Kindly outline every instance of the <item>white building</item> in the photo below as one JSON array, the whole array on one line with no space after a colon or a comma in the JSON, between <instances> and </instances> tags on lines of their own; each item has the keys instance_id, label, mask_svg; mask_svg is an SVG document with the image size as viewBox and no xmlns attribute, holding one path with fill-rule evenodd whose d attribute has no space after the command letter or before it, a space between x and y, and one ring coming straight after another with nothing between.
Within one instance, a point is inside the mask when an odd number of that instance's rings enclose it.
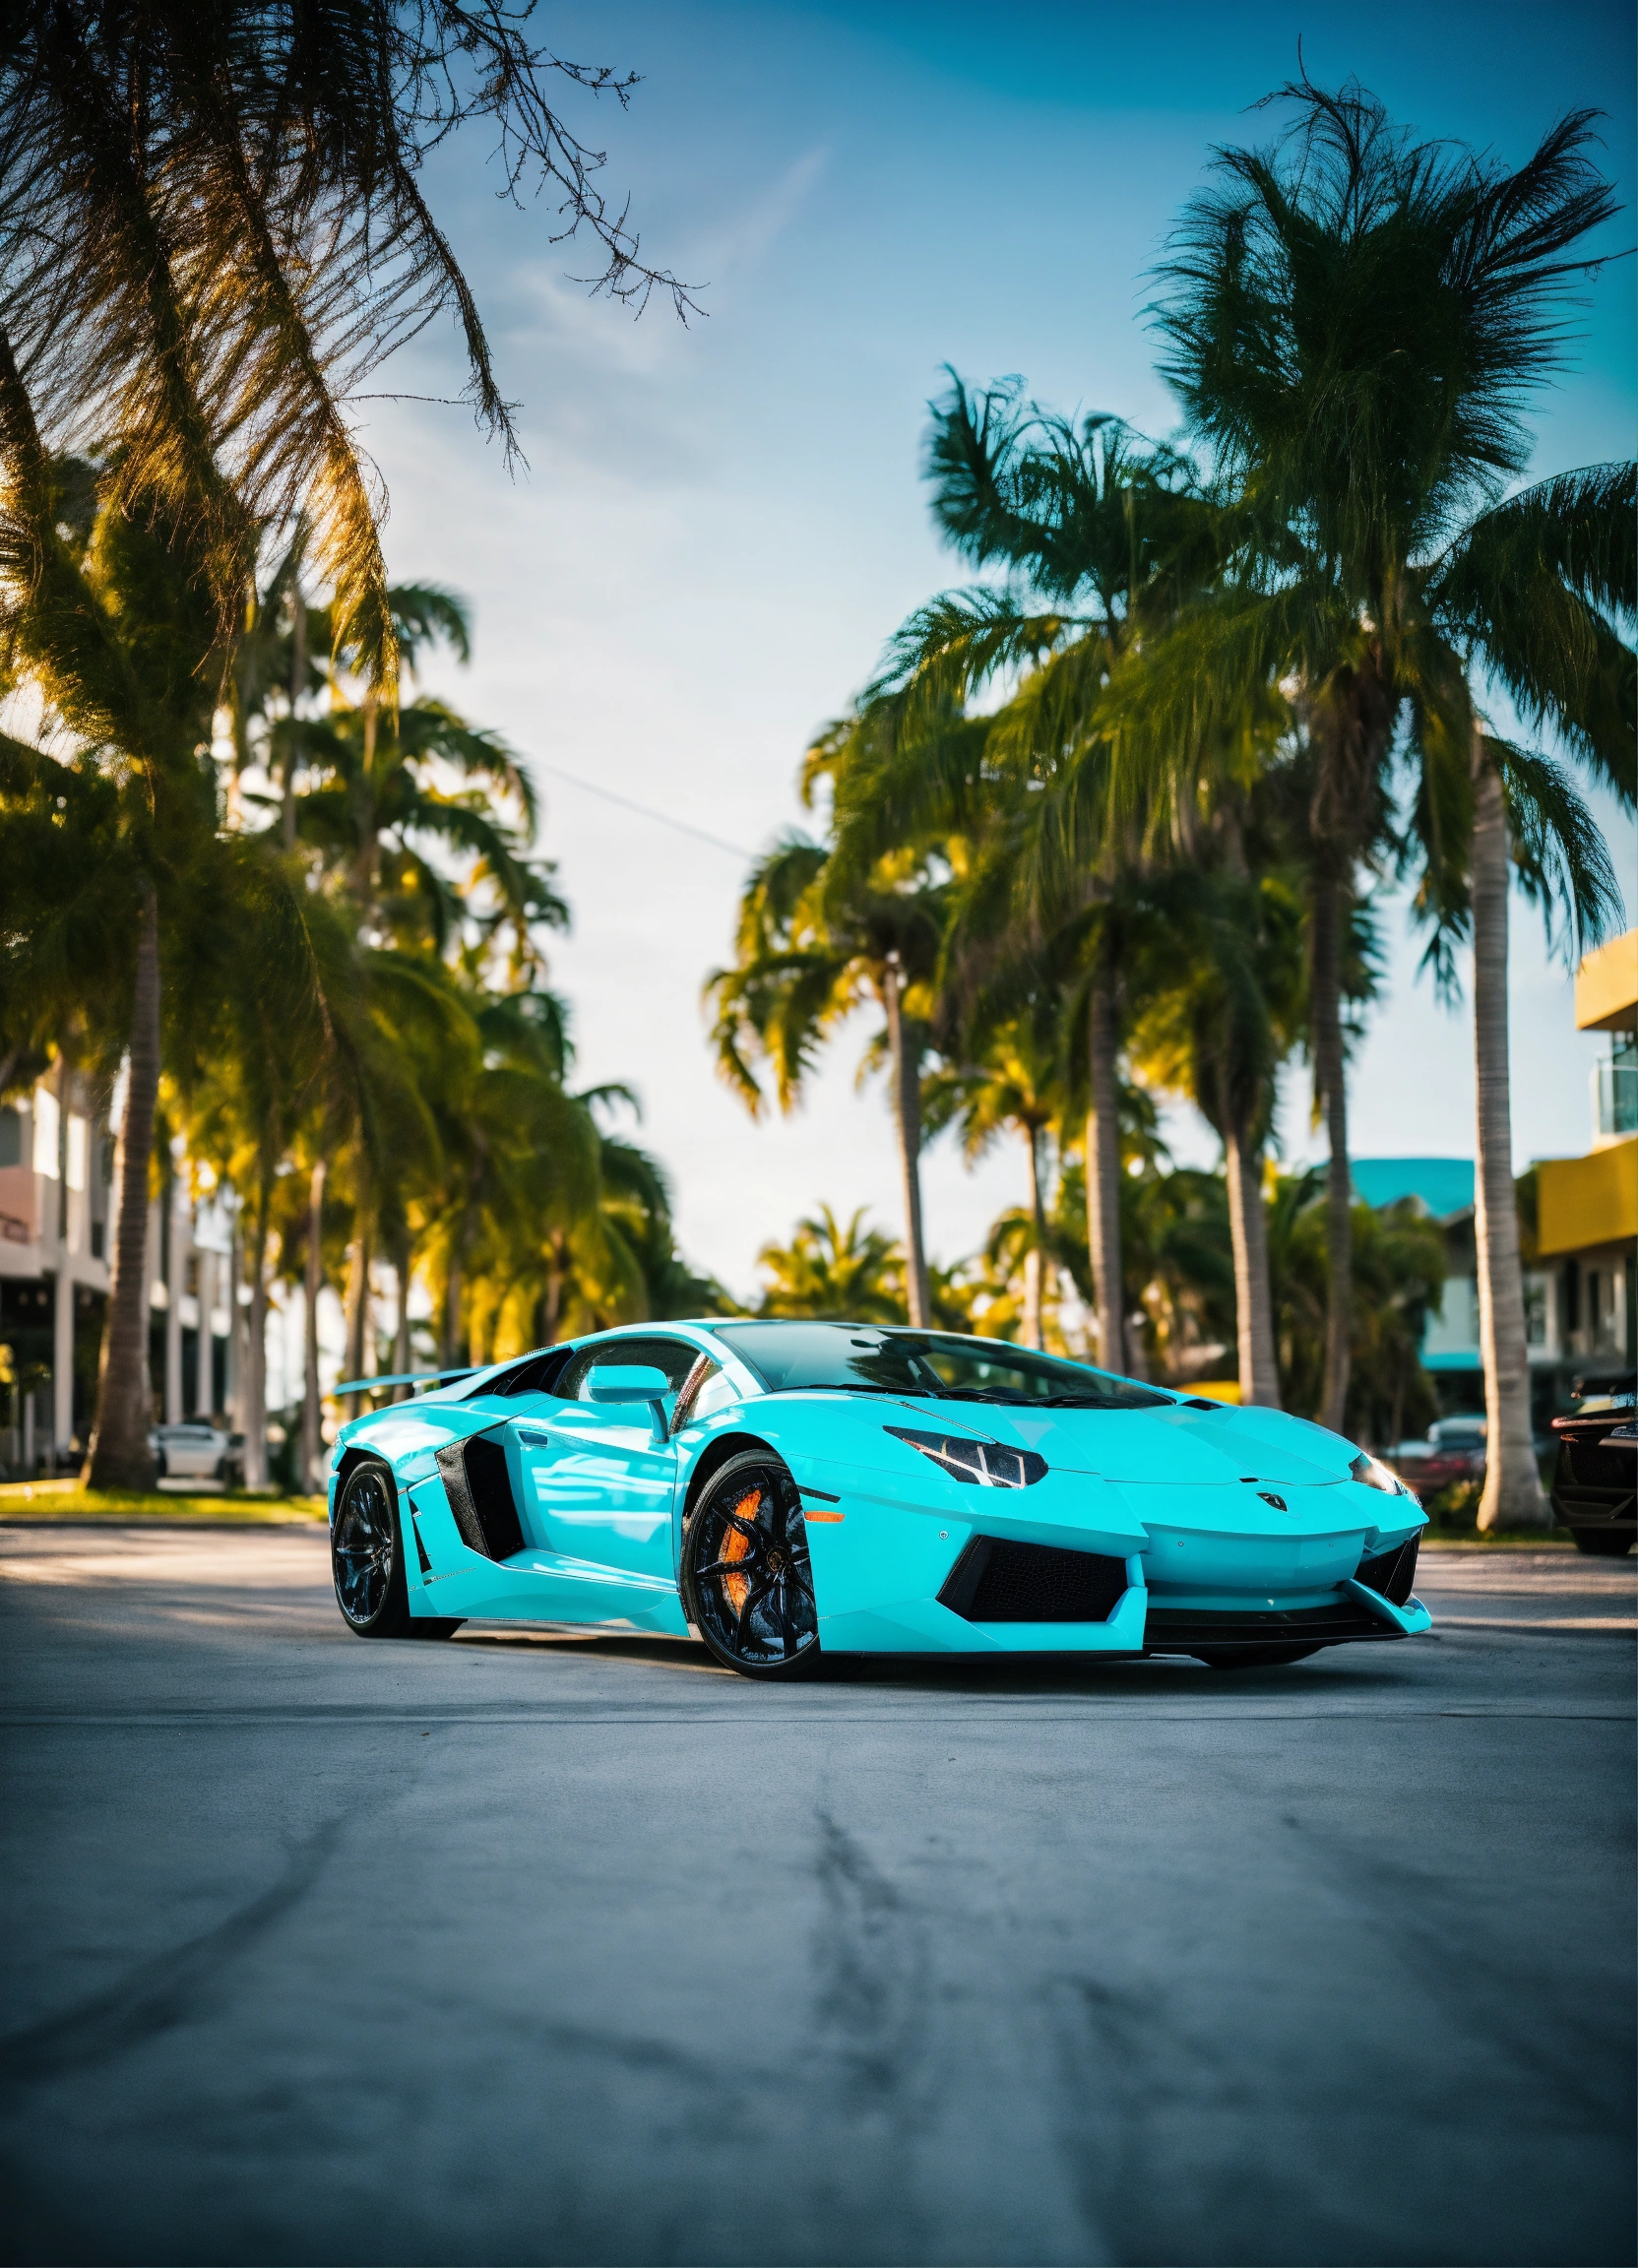
<instances>
[{"instance_id":1,"label":"white building","mask_svg":"<svg viewBox=\"0 0 1638 2268\"><path fill-rule=\"evenodd\" d=\"M89 1080L59 1063L27 1095L0 1106L0 1466L16 1477L72 1467L83 1457L94 1418L116 1205L112 1182L115 1151L105 1101ZM150 1323L149 1362L156 1419L173 1421L198 1414L228 1415L235 1400L237 1365L233 1317L235 1273L231 1222L220 1208L192 1203L184 1174L172 1166L161 1198L150 1207L146 1267Z\"/></svg>"}]
</instances>

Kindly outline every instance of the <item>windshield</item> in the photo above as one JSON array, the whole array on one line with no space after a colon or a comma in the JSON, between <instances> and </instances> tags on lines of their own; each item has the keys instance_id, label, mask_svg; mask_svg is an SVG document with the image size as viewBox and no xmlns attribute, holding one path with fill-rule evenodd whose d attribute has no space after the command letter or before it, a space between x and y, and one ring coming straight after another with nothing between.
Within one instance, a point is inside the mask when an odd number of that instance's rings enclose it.
<instances>
[{"instance_id":1,"label":"windshield","mask_svg":"<svg viewBox=\"0 0 1638 2268\"><path fill-rule=\"evenodd\" d=\"M1022 1350L1002 1341L813 1321L765 1321L712 1327L772 1391L828 1387L879 1393L1042 1406L1135 1409L1170 1406L1172 1398L1081 1365Z\"/></svg>"}]
</instances>

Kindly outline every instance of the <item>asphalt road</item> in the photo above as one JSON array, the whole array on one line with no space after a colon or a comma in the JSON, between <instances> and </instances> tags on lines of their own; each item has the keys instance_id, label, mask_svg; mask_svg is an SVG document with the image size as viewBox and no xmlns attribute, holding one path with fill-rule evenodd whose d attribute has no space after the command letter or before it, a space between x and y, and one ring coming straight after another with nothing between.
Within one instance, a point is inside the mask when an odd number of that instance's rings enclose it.
<instances>
[{"instance_id":1,"label":"asphalt road","mask_svg":"<svg viewBox=\"0 0 1638 2268\"><path fill-rule=\"evenodd\" d=\"M448 1645L360 1644L342 1629L314 1534L0 1531L5 1993L0 2064L5 2257L76 2261L1630 2262L1634 2236L1634 1565L1550 1557L1423 1561L1437 1635L1237 1678L1179 1664L986 1670L833 1667L813 1685L775 1691L720 1674L688 1645L467 1632Z\"/></svg>"}]
</instances>

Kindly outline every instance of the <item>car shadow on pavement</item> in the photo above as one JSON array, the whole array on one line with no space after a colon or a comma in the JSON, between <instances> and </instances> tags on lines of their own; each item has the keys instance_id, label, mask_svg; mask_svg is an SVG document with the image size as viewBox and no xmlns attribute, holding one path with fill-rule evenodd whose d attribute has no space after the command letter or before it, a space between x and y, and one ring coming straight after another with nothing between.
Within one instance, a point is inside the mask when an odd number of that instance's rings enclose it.
<instances>
[{"instance_id":1,"label":"car shadow on pavement","mask_svg":"<svg viewBox=\"0 0 1638 2268\"><path fill-rule=\"evenodd\" d=\"M1040 1657L942 1657L832 1654L823 1656L810 1676L791 1682L793 1692L830 1687L957 1693L1040 1695L1111 1690L1148 1695L1182 1690L1197 1697L1207 1693L1312 1694L1320 1680L1327 1694L1380 1685L1362 1665L1352 1669L1336 1658L1350 1650L1337 1646L1297 1664L1222 1672L1189 1658L1124 1656L1110 1659L1080 1654ZM520 1651L708 1676L735 1683L782 1682L741 1680L692 1639L628 1632L611 1633L536 1625L527 1628L466 1625L451 1642L455 1647Z\"/></svg>"}]
</instances>

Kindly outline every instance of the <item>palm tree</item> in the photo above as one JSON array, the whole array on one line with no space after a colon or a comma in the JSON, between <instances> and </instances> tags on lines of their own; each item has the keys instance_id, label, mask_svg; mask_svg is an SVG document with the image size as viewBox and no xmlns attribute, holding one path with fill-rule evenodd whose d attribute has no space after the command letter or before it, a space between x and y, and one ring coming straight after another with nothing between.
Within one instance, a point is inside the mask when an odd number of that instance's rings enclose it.
<instances>
[{"instance_id":1,"label":"palm tree","mask_svg":"<svg viewBox=\"0 0 1638 2268\"><path fill-rule=\"evenodd\" d=\"M1475 937L1482 1320L1490 1425L1485 1525L1544 1519L1531 1441L1505 1081L1505 885L1508 828L1580 937L1596 937L1615 899L1598 833L1561 770L1484 729L1472 690L1476 672L1498 678L1530 723L1555 725L1577 758L1631 805L1633 672L1613 620L1633 607L1632 467L1592 468L1498 503L1530 454L1522 403L1566 357L1563 297L1594 265L1584 241L1615 209L1589 158L1593 114L1571 113L1516 171L1456 146L1411 142L1357 84L1331 95L1304 80L1282 91L1298 114L1290 135L1272 150L1221 152L1214 185L1191 202L1162 274L1168 375L1227 498L1225 575L1146 656L1131 710L1160 767L1198 778L1225 722L1272 685L1290 684L1311 770L1312 1047L1331 1145L1325 1423L1343 1425L1350 1364L1351 1203L1341 1011L1343 910L1355 866L1383 839L1397 732L1406 727L1423 911L1450 935L1471 923Z\"/></svg>"},{"instance_id":2,"label":"palm tree","mask_svg":"<svg viewBox=\"0 0 1638 2268\"><path fill-rule=\"evenodd\" d=\"M857 1209L844 1227L828 1204L821 1204L816 1215L799 1220L788 1245L767 1242L757 1257L768 1286L759 1312L772 1316L892 1323L904 1320L902 1254L884 1234L864 1228L865 1207Z\"/></svg>"},{"instance_id":3,"label":"palm tree","mask_svg":"<svg viewBox=\"0 0 1638 2268\"><path fill-rule=\"evenodd\" d=\"M1147 997L1134 1034L1133 1062L1144 1077L1190 1100L1223 1143L1234 1257L1241 1400L1279 1407L1281 1395L1272 1322L1263 1190L1280 1068L1308 1038L1306 1013L1310 988L1305 916L1302 809L1293 807L1292 779L1279 767L1248 788L1224 789L1198 863L1157 875L1149 886L1153 917L1146 938ZM1354 1014L1378 992L1378 936L1367 903L1352 898L1345 909L1341 986L1344 1003Z\"/></svg>"},{"instance_id":4,"label":"palm tree","mask_svg":"<svg viewBox=\"0 0 1638 2268\"><path fill-rule=\"evenodd\" d=\"M278 788L282 849L294 850L296 776L302 762L302 705L323 682L317 656L330 627L328 610L309 606L301 580L310 536L304 518L298 518L289 545L265 582L255 588L235 642L225 691L232 737L235 781L258 762ZM243 824L231 795L228 807L229 826Z\"/></svg>"},{"instance_id":5,"label":"palm tree","mask_svg":"<svg viewBox=\"0 0 1638 2268\"><path fill-rule=\"evenodd\" d=\"M282 1169L332 1065L335 1028L348 989L349 938L329 906L292 883L279 853L264 842L229 839L219 846L207 889L198 890L185 932L188 961L175 971L168 1047L178 1103L177 1120L194 1158L214 1166L218 1184L240 1194L250 1291L247 1360L241 1407L245 1484L258 1489L267 1484L266 1335L275 1255L276 1198Z\"/></svg>"},{"instance_id":6,"label":"palm tree","mask_svg":"<svg viewBox=\"0 0 1638 2268\"><path fill-rule=\"evenodd\" d=\"M8 676L26 679L84 750L126 768L135 883L119 969L132 971L130 1058L112 1291L90 1476L96 1485L141 1483L148 1476L142 1250L159 1050L162 924L177 861L157 847L179 807L202 798L193 751L210 738L210 711L245 615L259 550L302 529L314 578L331 590L334 636L390 708L397 651L378 534L381 504L355 444L348 409L368 371L441 310L458 318L477 415L514 455L515 436L473 296L426 201L421 163L429 148L474 117L498 130L513 189L531 171L561 193L568 231L589 228L606 257L597 287L640 305L659 287L684 315L692 302L675 279L642 263L625 216L598 191L599 157L579 141L546 99L552 76L626 102L633 81L531 47L516 14L492 1L433 12L380 0L338 14L227 4L204 13L166 0L144 10L30 6L0 41L0 569ZM110 603L127 555L158 539L184 567L170 587L185 602L167 650L178 668L143 667ZM52 460L96 445L103 556L88 564L64 536Z\"/></svg>"},{"instance_id":7,"label":"palm tree","mask_svg":"<svg viewBox=\"0 0 1638 2268\"><path fill-rule=\"evenodd\" d=\"M365 681L356 701L349 699L346 670L331 667L329 713L299 725L305 785L291 806L291 833L348 889L363 926L383 940L447 952L477 933L486 941L509 938L514 983L541 970L534 929L566 926L567 911L552 885L550 868L528 855L540 813L529 769L495 732L471 724L444 701L424 695L390 708ZM404 681L413 678L426 647L441 641L465 663L472 653L468 610L450 593L431 585L394 585L387 592ZM435 853L458 860L466 871L457 884ZM464 785L453 789L442 784L452 776Z\"/></svg>"},{"instance_id":8,"label":"palm tree","mask_svg":"<svg viewBox=\"0 0 1638 2268\"><path fill-rule=\"evenodd\" d=\"M1281 1407L1263 1199L1264 1159L1273 1124L1278 1070L1298 1037L1303 968L1301 904L1288 874L1257 875L1188 874L1166 891L1176 924L1169 929L1170 969L1156 986L1133 1041L1134 1065L1156 1085L1186 1095L1223 1142L1233 1263L1241 1404Z\"/></svg>"},{"instance_id":9,"label":"palm tree","mask_svg":"<svg viewBox=\"0 0 1638 2268\"><path fill-rule=\"evenodd\" d=\"M926 462L935 517L949 539L973 564L1004 567L1010 587L946 594L913 615L896 636L870 702L889 720L888 752L873 779L876 829L951 824L947 804L961 773L981 775L1001 816L976 863L970 923L1001 955L1072 933L1081 953L1089 1099L1085 1144L1092 1200L1087 1211L1102 1361L1119 1370L1123 1357L1118 1154L1118 1057L1127 981L1119 899L1141 858L1146 816L1114 798L1097 720L1111 672L1213 568L1214 515L1185 460L1105 414L1071 422L1023 400L1018 380L973 396L955 375L949 395L934 406ZM962 716L985 686L1017 677L1019 687L985 730L976 766L947 719Z\"/></svg>"},{"instance_id":10,"label":"palm tree","mask_svg":"<svg viewBox=\"0 0 1638 2268\"><path fill-rule=\"evenodd\" d=\"M561 1079L560 1021L555 1004L529 994L494 995L474 992L469 997L470 1040L443 1058L433 1107L442 1147L438 1176L411 1205L410 1215L436 1296L442 1362L453 1363L472 1351L473 1330L490 1328L499 1305L494 1285L507 1285L533 1267L536 1282L545 1275L551 1230L582 1227L595 1217L600 1200L598 1133L588 1102L567 1092Z\"/></svg>"},{"instance_id":11,"label":"palm tree","mask_svg":"<svg viewBox=\"0 0 1638 2268\"><path fill-rule=\"evenodd\" d=\"M930 1295L922 1226L919 1169L921 1069L930 1046L934 1002L930 986L938 962L946 889L913 853L835 873L825 848L793 835L757 864L741 897L734 967L714 974L705 990L715 1009L713 1036L720 1073L756 1116L765 1102L755 1066L759 1059L771 1066L780 1109L792 1109L820 1046L866 1001L873 998L884 1017L878 1047L888 1064L905 1210L910 1322L919 1328L930 1322Z\"/></svg>"},{"instance_id":12,"label":"palm tree","mask_svg":"<svg viewBox=\"0 0 1638 2268\"><path fill-rule=\"evenodd\" d=\"M1355 1202L1351 1244L1355 1274L1348 1428L1353 1436L1392 1447L1410 1426L1424 1424L1437 1411L1418 1354L1428 1311L1437 1306L1445 1270L1444 1238L1435 1225L1406 1201L1379 1214ZM1268 1209L1269 1251L1276 1338L1286 1398L1299 1408L1316 1407L1324 1384L1322 1322L1329 1305L1327 1197L1323 1170L1277 1176Z\"/></svg>"},{"instance_id":13,"label":"palm tree","mask_svg":"<svg viewBox=\"0 0 1638 2268\"><path fill-rule=\"evenodd\" d=\"M1197 1373L1205 1351L1215 1358L1234 1333L1235 1290L1227 1188L1222 1174L1173 1166L1158 1135L1153 1102L1143 1090L1125 1087L1122 1098L1121 1247L1125 1269L1122 1296L1128 1320L1127 1351L1130 1374L1145 1379L1156 1366L1173 1384L1185 1383ZM1086 1182L1081 1161L1073 1160L1061 1175L1053 1219L1057 1248L1083 1299L1091 1297L1085 1230Z\"/></svg>"},{"instance_id":14,"label":"palm tree","mask_svg":"<svg viewBox=\"0 0 1638 2268\"><path fill-rule=\"evenodd\" d=\"M97 808L106 857L94 868L62 878L70 901L90 896L106 916L118 907L126 934L102 966L80 973L82 998L106 986L129 1013L129 1069L119 1154L119 1199L106 1332L88 1478L94 1486L144 1486L153 1474L146 1393L149 1168L160 1063L162 930L173 920L181 927L169 947L182 947L195 887L219 869L215 782L199 751L211 741L213 674L220 655L212 597L197 545L157 497L139 518L118 509L105 479L82 465L53 463L40 443L27 390L0 337L0 457L10 474L0 502L0 567L10 594L0 625L7 674L31 683L44 710L41 738L55 735L69 748L84 788L64 797L64 809ZM90 786L93 775L107 783L99 796Z\"/></svg>"},{"instance_id":15,"label":"palm tree","mask_svg":"<svg viewBox=\"0 0 1638 2268\"><path fill-rule=\"evenodd\" d=\"M0 335L40 400L50 447L64 449L91 432L114 451L115 507L154 503L196 544L224 638L238 626L259 537L308 514L315 575L335 593L339 644L362 648L390 695L394 648L378 536L380 502L354 442L350 411L369 370L440 313L457 319L476 416L514 457L517 441L474 298L427 201L423 160L430 149L472 120L497 133L513 190L529 174L551 189L568 232L591 231L607 263L594 286L640 305L656 287L688 312L685 287L642 262L624 212L598 191L599 157L580 142L550 100L552 79L627 102L634 79L574 64L529 42L520 14L494 0L433 10L374 0L336 14L229 0L206 12L169 0L135 13L96 1L83 8L32 5L14 12L0 58Z\"/></svg>"},{"instance_id":16,"label":"palm tree","mask_svg":"<svg viewBox=\"0 0 1638 2268\"><path fill-rule=\"evenodd\" d=\"M924 1117L930 1134L952 1124L960 1130L964 1155L971 1165L982 1157L1004 1131L1017 1134L1025 1146L1028 1179L1027 1237L1023 1253L1024 1300L1021 1331L1026 1346L1043 1347L1043 1298L1049 1258L1043 1147L1050 1129L1061 1120L1065 1102L1054 1003L1036 1002L1036 1012L998 1024L975 1052L977 1060L952 1062L933 1073L924 1086Z\"/></svg>"},{"instance_id":17,"label":"palm tree","mask_svg":"<svg viewBox=\"0 0 1638 2268\"><path fill-rule=\"evenodd\" d=\"M736 1303L714 1278L700 1274L683 1259L676 1246L673 1223L673 1201L668 1179L655 1158L636 1145L602 1133L599 1155L601 1201L598 1225L603 1250L618 1256L620 1282L636 1284L638 1295L630 1320L662 1320L740 1312ZM626 1320L626 1315L607 1312L607 1322ZM596 1105L600 1096L581 1097ZM598 1273L607 1278L606 1260ZM621 1090L621 1100L632 1100Z\"/></svg>"},{"instance_id":18,"label":"palm tree","mask_svg":"<svg viewBox=\"0 0 1638 2268\"><path fill-rule=\"evenodd\" d=\"M366 709L336 711L302 728L309 784L294 801L297 839L342 872L364 926L383 938L446 950L466 924L480 923L489 934L508 923L525 959L530 959L530 932L536 925L564 926L567 914L545 871L526 856L537 813L530 777L496 735L469 724L444 702L424 696L377 719ZM434 846L466 862L469 873L457 887L427 851ZM435 784L440 770L456 772L472 785L454 792ZM500 797L513 800L515 816L496 810Z\"/></svg>"}]
</instances>

